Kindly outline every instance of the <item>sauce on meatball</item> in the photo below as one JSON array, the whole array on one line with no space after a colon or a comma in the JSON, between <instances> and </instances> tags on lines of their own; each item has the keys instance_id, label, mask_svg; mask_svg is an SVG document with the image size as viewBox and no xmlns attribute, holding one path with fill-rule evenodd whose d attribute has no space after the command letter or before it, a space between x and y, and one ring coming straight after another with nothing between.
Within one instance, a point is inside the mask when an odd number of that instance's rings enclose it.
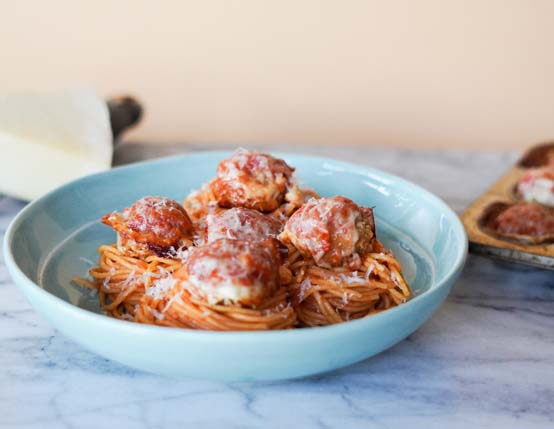
<instances>
[{"instance_id":1,"label":"sauce on meatball","mask_svg":"<svg viewBox=\"0 0 554 429\"><path fill-rule=\"evenodd\" d=\"M372 251L375 243L375 226L372 209L359 206L350 199L338 196L339 197L313 199L308 202L292 215L285 225L284 230L279 237L282 242L293 245L303 256L313 258L315 263L323 267L329 267L340 266L346 263L356 264L359 260L359 256Z\"/></svg>"},{"instance_id":2,"label":"sauce on meatball","mask_svg":"<svg viewBox=\"0 0 554 429\"><path fill-rule=\"evenodd\" d=\"M270 216L261 213L255 210L243 208L233 208L228 210L224 210L207 216L207 227L206 242L212 242L221 238L225 238L252 241L262 241L268 238L277 236L280 232L282 228L282 223L278 220Z\"/></svg>"},{"instance_id":3,"label":"sauce on meatball","mask_svg":"<svg viewBox=\"0 0 554 429\"><path fill-rule=\"evenodd\" d=\"M293 178L294 168L290 167L285 161L267 154L239 149L231 157L220 162L217 169L216 177L210 184L210 188L218 202L219 206L227 208L234 207L242 207L267 212L277 209L281 204L302 198L301 193Z\"/></svg>"},{"instance_id":4,"label":"sauce on meatball","mask_svg":"<svg viewBox=\"0 0 554 429\"><path fill-rule=\"evenodd\" d=\"M279 286L279 256L274 240L263 242L254 242L222 238L193 249L183 268L175 275L189 291L194 296L204 299L211 304L224 303L237 303L254 307L261 304L264 299L272 295Z\"/></svg>"},{"instance_id":5,"label":"sauce on meatball","mask_svg":"<svg viewBox=\"0 0 554 429\"><path fill-rule=\"evenodd\" d=\"M180 204L171 199L159 197L144 197L119 213L115 212L105 215L101 221L105 224L112 227L118 234L118 244L126 253L140 255L150 253L164 255L171 249L177 249L183 244L183 240L192 238L194 227L185 210Z\"/></svg>"}]
</instances>

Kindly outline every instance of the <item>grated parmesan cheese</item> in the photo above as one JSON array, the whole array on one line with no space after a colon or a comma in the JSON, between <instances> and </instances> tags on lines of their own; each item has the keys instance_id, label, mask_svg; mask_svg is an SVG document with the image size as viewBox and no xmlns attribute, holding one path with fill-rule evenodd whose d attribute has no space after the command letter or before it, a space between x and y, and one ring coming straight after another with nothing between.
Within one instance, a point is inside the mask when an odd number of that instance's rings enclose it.
<instances>
[{"instance_id":1,"label":"grated parmesan cheese","mask_svg":"<svg viewBox=\"0 0 554 429\"><path fill-rule=\"evenodd\" d=\"M367 269L366 273L365 274L365 279L368 280L369 280L370 275L372 274L375 267L374 263L371 263Z\"/></svg>"},{"instance_id":2,"label":"grated parmesan cheese","mask_svg":"<svg viewBox=\"0 0 554 429\"><path fill-rule=\"evenodd\" d=\"M178 282L171 275L167 275L167 276L160 279L154 282L152 286L147 289L145 294L157 300L165 298L169 292L174 286Z\"/></svg>"},{"instance_id":3,"label":"grated parmesan cheese","mask_svg":"<svg viewBox=\"0 0 554 429\"><path fill-rule=\"evenodd\" d=\"M171 305L175 302L182 304L184 304L181 297L181 293L176 293L166 304L162 310L162 313L164 313L169 309Z\"/></svg>"},{"instance_id":4,"label":"grated parmesan cheese","mask_svg":"<svg viewBox=\"0 0 554 429\"><path fill-rule=\"evenodd\" d=\"M308 277L301 282L299 291L298 295L298 299L300 303L304 301L306 293L312 286L312 285Z\"/></svg>"},{"instance_id":5,"label":"grated parmesan cheese","mask_svg":"<svg viewBox=\"0 0 554 429\"><path fill-rule=\"evenodd\" d=\"M165 316L165 315L159 312L155 309L150 307L148 307L149 310L154 317L158 320L163 320Z\"/></svg>"},{"instance_id":6,"label":"grated parmesan cheese","mask_svg":"<svg viewBox=\"0 0 554 429\"><path fill-rule=\"evenodd\" d=\"M168 252L168 256L173 259L178 259L184 262L188 259L189 255L189 249L182 247L176 249L173 246L169 248Z\"/></svg>"},{"instance_id":7,"label":"grated parmesan cheese","mask_svg":"<svg viewBox=\"0 0 554 429\"><path fill-rule=\"evenodd\" d=\"M133 285L137 283L137 279L135 277L136 271L133 269L129 274L125 280L120 284L123 286L128 286Z\"/></svg>"},{"instance_id":8,"label":"grated parmesan cheese","mask_svg":"<svg viewBox=\"0 0 554 429\"><path fill-rule=\"evenodd\" d=\"M362 284L366 283L366 279L361 278L356 276L348 276L343 273L341 273L340 275L339 273L339 278L344 282L350 284Z\"/></svg>"}]
</instances>

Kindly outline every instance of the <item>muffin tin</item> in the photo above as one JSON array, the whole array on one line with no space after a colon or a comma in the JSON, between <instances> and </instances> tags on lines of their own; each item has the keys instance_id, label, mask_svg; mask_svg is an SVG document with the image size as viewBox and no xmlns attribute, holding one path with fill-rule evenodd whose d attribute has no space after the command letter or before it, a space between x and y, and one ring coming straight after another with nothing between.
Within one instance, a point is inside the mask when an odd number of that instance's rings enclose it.
<instances>
[{"instance_id":1,"label":"muffin tin","mask_svg":"<svg viewBox=\"0 0 554 429\"><path fill-rule=\"evenodd\" d=\"M506 209L516 203L523 201L517 191L517 185L521 178L531 169L543 167L547 165L554 165L554 142L540 144L529 149L520 160L465 211L461 217L469 238L469 251L506 260L554 270L554 240L549 240L539 243L527 240L508 238L496 233L494 227L495 218Z\"/></svg>"}]
</instances>

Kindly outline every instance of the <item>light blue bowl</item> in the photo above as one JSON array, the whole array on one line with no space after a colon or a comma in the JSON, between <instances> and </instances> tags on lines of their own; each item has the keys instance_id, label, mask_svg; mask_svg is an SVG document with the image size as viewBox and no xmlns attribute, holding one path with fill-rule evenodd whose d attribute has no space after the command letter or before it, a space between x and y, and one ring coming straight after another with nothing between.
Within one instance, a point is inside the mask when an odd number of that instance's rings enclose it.
<instances>
[{"instance_id":1,"label":"light blue bowl","mask_svg":"<svg viewBox=\"0 0 554 429\"><path fill-rule=\"evenodd\" d=\"M96 248L102 243L114 242L115 233L98 222L103 214L126 207L144 195L162 195L182 201L187 194L213 177L217 162L230 154L226 152L207 152L163 159L115 169L72 182L29 204L11 223L4 242L4 252L8 270L33 307L64 334L93 352L133 367L160 374L224 380L270 380L300 377L336 369L370 357L392 346L416 330L434 313L446 297L463 267L467 250L467 238L458 217L439 199L421 188L397 177L375 170L329 159L278 153L295 167L303 185L311 187L323 196L346 195L360 204L375 207L378 235L387 247L394 251L416 296L404 305L366 318L328 327L264 332L211 332L150 326L112 319L101 314L96 295L70 282L72 278L86 274L92 260L97 261Z\"/></svg>"}]
</instances>

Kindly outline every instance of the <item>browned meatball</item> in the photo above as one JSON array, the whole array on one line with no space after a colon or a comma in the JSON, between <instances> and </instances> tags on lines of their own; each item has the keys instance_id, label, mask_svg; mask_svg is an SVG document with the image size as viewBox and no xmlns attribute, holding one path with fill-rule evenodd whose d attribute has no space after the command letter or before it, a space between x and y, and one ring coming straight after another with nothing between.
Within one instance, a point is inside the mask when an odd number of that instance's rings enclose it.
<instances>
[{"instance_id":1,"label":"browned meatball","mask_svg":"<svg viewBox=\"0 0 554 429\"><path fill-rule=\"evenodd\" d=\"M348 198L337 196L338 197L312 199L292 215L285 225L284 230L279 237L282 242L293 245L303 256L313 258L316 264L325 267L331 267L340 266L351 262L360 256L372 251L375 243L375 226L372 209L359 206Z\"/></svg>"},{"instance_id":2,"label":"browned meatball","mask_svg":"<svg viewBox=\"0 0 554 429\"><path fill-rule=\"evenodd\" d=\"M122 213L115 212L105 215L101 221L105 224L112 227L118 234L118 244L128 255L141 256L151 253L164 255L172 249L176 249L182 246L184 240L193 238L193 225L184 208L175 201L167 198L157 197L144 197L134 203L131 207L124 209Z\"/></svg>"},{"instance_id":3,"label":"browned meatball","mask_svg":"<svg viewBox=\"0 0 554 429\"><path fill-rule=\"evenodd\" d=\"M212 242L220 238L225 238L252 241L262 241L268 238L277 236L280 232L283 226L280 221L270 216L261 213L255 210L243 208L234 208L221 211L207 216L207 227L206 242Z\"/></svg>"},{"instance_id":4,"label":"browned meatball","mask_svg":"<svg viewBox=\"0 0 554 429\"><path fill-rule=\"evenodd\" d=\"M238 303L250 306L260 305L266 298L271 296L279 286L279 257L274 238L264 242L253 242L223 238L193 249L185 265L176 275L185 287L195 296L212 304L221 303Z\"/></svg>"},{"instance_id":5,"label":"browned meatball","mask_svg":"<svg viewBox=\"0 0 554 429\"><path fill-rule=\"evenodd\" d=\"M275 210L283 203L302 198L301 194L293 178L294 168L290 167L285 161L266 154L239 149L231 157L220 162L217 170L216 177L210 184L210 188L221 207L242 207L267 212Z\"/></svg>"},{"instance_id":6,"label":"browned meatball","mask_svg":"<svg viewBox=\"0 0 554 429\"><path fill-rule=\"evenodd\" d=\"M521 202L513 205L501 212L495 220L493 226L498 233L503 235L524 238L528 236L531 241L534 239L545 239L554 238L554 209L531 202Z\"/></svg>"}]
</instances>

